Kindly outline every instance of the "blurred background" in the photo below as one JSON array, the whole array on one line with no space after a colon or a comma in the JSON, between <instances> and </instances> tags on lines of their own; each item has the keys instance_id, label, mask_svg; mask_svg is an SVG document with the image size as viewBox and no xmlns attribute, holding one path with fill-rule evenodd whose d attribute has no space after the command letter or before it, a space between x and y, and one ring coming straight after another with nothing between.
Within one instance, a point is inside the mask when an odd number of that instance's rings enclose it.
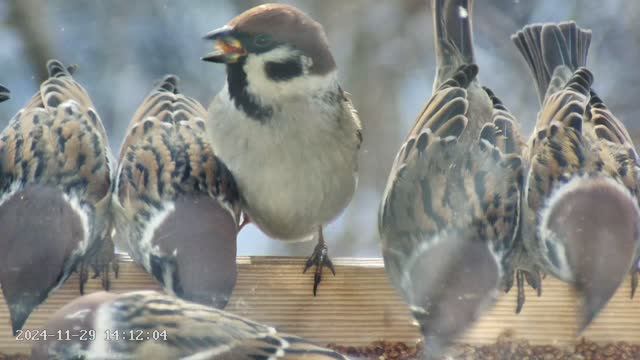
<instances>
[{"instance_id":1,"label":"blurred background","mask_svg":"<svg viewBox=\"0 0 640 360\"><path fill-rule=\"evenodd\" d=\"M167 73L176 73L181 79L182 91L207 105L224 83L224 66L199 61L212 45L200 39L204 33L222 25L239 13L263 2L250 0L136 1L120 0L100 1L70 0L0 0L0 82L12 90L12 100L0 106L0 126L4 127L16 111L26 103L46 76L45 61L50 58L58 58L68 64L78 64L79 68L75 76L88 90L106 127L114 154L118 153L130 118L157 78ZM377 233L377 210L392 161L404 137L431 92L434 68L431 14L429 0L300 0L283 2L298 6L324 25L339 67L342 87L350 93L365 127L361 158L359 187L351 205L325 232L332 256L380 257ZM595 87L613 112L640 136L640 124L637 120L640 73L636 65L640 58L640 2L620 0L485 0L476 2L474 12L476 54L482 83L493 89L521 121L526 137L532 129L538 104L533 83L509 36L527 23L570 20L594 31L588 64L595 74ZM289 244L269 239L252 226L248 226L239 234L239 255L309 255L315 243Z\"/></svg>"}]
</instances>

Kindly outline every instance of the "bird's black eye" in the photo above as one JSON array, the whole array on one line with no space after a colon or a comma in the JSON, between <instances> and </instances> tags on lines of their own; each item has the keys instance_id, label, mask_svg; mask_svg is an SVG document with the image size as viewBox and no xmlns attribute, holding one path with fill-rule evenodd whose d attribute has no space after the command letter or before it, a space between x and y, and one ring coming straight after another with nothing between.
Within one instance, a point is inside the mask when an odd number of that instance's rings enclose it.
<instances>
[{"instance_id":1,"label":"bird's black eye","mask_svg":"<svg viewBox=\"0 0 640 360\"><path fill-rule=\"evenodd\" d=\"M271 36L264 34L260 34L254 37L254 44L259 47L266 47L272 44L272 40Z\"/></svg>"}]
</instances>

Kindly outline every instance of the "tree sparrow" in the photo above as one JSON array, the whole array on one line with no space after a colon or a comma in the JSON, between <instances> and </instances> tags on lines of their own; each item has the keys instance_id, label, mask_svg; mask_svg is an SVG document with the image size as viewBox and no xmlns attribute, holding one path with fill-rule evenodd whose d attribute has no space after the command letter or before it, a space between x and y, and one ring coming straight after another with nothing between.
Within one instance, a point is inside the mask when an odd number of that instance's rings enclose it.
<instances>
[{"instance_id":1,"label":"tree sparrow","mask_svg":"<svg viewBox=\"0 0 640 360\"><path fill-rule=\"evenodd\" d=\"M106 262L96 271L103 272L103 278L108 277L108 263L113 253L113 245L110 238L111 222L110 208L111 156L104 128L87 93L74 79L69 71L58 60L50 60L47 64L49 76L29 103L15 115L0 136L0 228L4 229L0 241L0 281L4 297L8 304L14 333L21 328L32 311L65 282L74 270L81 268L81 293L86 279L86 264L94 264L106 256ZM102 284L108 288L108 281Z\"/></svg>"},{"instance_id":2,"label":"tree sparrow","mask_svg":"<svg viewBox=\"0 0 640 360\"><path fill-rule=\"evenodd\" d=\"M227 165L238 183L243 210L260 229L270 236L284 240L297 240L318 232L318 243L305 268L316 266L313 293L321 280L323 266L327 266L335 273L327 252L327 247L322 234L322 227L337 217L350 201L355 190L357 181L357 157L361 142L361 124L353 107L338 82L337 69L321 25L296 8L281 4L266 4L251 9L231 20L226 26L208 33L204 38L215 42L215 50L205 56L202 60L226 64L227 82L210 104L207 132L215 152Z\"/></svg>"},{"instance_id":3,"label":"tree sparrow","mask_svg":"<svg viewBox=\"0 0 640 360\"><path fill-rule=\"evenodd\" d=\"M236 239L240 209L238 193L234 180L224 164L215 156L208 141L204 137L207 112L197 101L179 93L177 76L167 75L157 84L135 113L121 150L113 197L114 218L118 237L123 239L130 255L150 273L169 293L191 301L221 308L226 305L236 281Z\"/></svg>"},{"instance_id":4,"label":"tree sparrow","mask_svg":"<svg viewBox=\"0 0 640 360\"><path fill-rule=\"evenodd\" d=\"M51 317L46 326L47 332L55 335L34 344L31 355L31 360L60 359L143 359L168 360L181 359L240 360L273 359L338 360L348 358L331 350L317 346L302 338L278 332L273 328L230 313L183 300L154 291L140 291L121 294L100 292L77 298L60 309Z\"/></svg>"},{"instance_id":5,"label":"tree sparrow","mask_svg":"<svg viewBox=\"0 0 640 360\"><path fill-rule=\"evenodd\" d=\"M511 286L515 267L514 255L519 243L520 207L523 173L520 155L521 143L516 120L489 89L481 87L476 77L478 70L474 58L471 23L471 0L434 0L433 5L437 66L434 93L420 114L395 159L380 208L379 227L386 270L392 282L409 305L425 339L425 347L430 358L437 358L454 338L469 327L480 314L494 303L501 289L507 290Z\"/></svg>"},{"instance_id":6,"label":"tree sparrow","mask_svg":"<svg viewBox=\"0 0 640 360\"><path fill-rule=\"evenodd\" d=\"M614 116L592 89L593 75L585 67L592 32L579 28L573 21L557 24L539 24L527 26L512 37L530 69L535 81L542 106L524 158L531 164L527 175L524 208L524 241L527 248L547 272L574 285L581 294L584 301L580 329L585 329L613 295L632 266L634 275L639 241L638 174L639 159L629 135L623 124Z\"/></svg>"}]
</instances>

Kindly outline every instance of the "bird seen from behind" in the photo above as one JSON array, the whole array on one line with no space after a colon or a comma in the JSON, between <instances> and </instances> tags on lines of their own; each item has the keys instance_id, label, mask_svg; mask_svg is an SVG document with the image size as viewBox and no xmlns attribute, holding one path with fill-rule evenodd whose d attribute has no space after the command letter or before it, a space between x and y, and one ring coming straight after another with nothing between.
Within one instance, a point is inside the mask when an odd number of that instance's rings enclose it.
<instances>
[{"instance_id":1,"label":"bird seen from behind","mask_svg":"<svg viewBox=\"0 0 640 360\"><path fill-rule=\"evenodd\" d=\"M24 108L17 113L0 135L0 227L4 230L0 239L0 284L9 309L14 333L22 328L30 313L56 289L64 283L74 270L80 271L80 290L82 294L90 265L103 277L103 287L108 288L110 263L113 258L113 244L111 240L110 190L113 165L104 127L87 92L72 76L73 66L69 70L58 60L50 60L47 64L49 78L42 83L39 90Z\"/></svg>"},{"instance_id":2,"label":"bird seen from behind","mask_svg":"<svg viewBox=\"0 0 640 360\"><path fill-rule=\"evenodd\" d=\"M529 67L537 87L541 108L524 157L529 164L523 210L523 236L526 247L545 271L560 279L573 284L583 300L579 329L584 330L611 298L631 268L636 273L634 264L639 243L638 170L639 159L629 135L622 122L617 119L593 89L593 74L585 67L592 33L579 27L573 22L528 25L511 37Z\"/></svg>"},{"instance_id":3,"label":"bird seen from behind","mask_svg":"<svg viewBox=\"0 0 640 360\"><path fill-rule=\"evenodd\" d=\"M471 22L472 0L434 0L432 4L436 49L437 68L433 94L420 114L395 159L383 197L379 217L379 228L386 271L391 281L410 307L425 340L425 350L429 358L437 358L445 352L448 345L494 303L501 290L508 291L512 284L517 265L515 261L517 252L522 248L519 242L520 211L523 171L520 153L522 144L516 120L492 91L481 86L477 78L478 69L474 57Z\"/></svg>"},{"instance_id":4,"label":"bird seen from behind","mask_svg":"<svg viewBox=\"0 0 640 360\"><path fill-rule=\"evenodd\" d=\"M168 74L157 83L134 114L120 153L120 161L113 193L113 205L117 239L135 260L160 283L166 291L181 298L222 309L227 303L236 281L236 238L240 213L239 196L235 182L229 171L216 155L205 135L207 112L195 99L183 95L178 88L178 77Z\"/></svg>"}]
</instances>

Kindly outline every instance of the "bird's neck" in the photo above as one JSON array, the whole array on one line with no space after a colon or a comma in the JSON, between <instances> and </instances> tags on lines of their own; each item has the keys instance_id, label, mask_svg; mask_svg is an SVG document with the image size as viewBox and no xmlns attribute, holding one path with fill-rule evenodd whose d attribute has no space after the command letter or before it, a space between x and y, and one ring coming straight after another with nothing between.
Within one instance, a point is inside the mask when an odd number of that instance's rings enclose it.
<instances>
[{"instance_id":1,"label":"bird's neck","mask_svg":"<svg viewBox=\"0 0 640 360\"><path fill-rule=\"evenodd\" d=\"M247 114L247 116L258 121L263 122L267 121L273 114L273 106L265 104L249 91L248 87L249 83L247 79L247 75L244 69L245 58L235 63L227 65L227 79L229 96L235 107Z\"/></svg>"},{"instance_id":2,"label":"bird's neck","mask_svg":"<svg viewBox=\"0 0 640 360\"><path fill-rule=\"evenodd\" d=\"M230 99L238 110L243 112L250 118L260 122L265 122L272 118L275 112L282 111L289 107L298 108L305 105L314 106L318 103L324 107L324 100L342 96L337 79L337 74L335 70L325 74L314 74L304 71L301 75L298 71L296 76L281 76L274 79L272 72L267 71L273 63L256 56L249 56L235 63L227 65L227 85ZM278 64L284 67L296 67L287 62ZM278 74L282 75L282 71Z\"/></svg>"}]
</instances>

